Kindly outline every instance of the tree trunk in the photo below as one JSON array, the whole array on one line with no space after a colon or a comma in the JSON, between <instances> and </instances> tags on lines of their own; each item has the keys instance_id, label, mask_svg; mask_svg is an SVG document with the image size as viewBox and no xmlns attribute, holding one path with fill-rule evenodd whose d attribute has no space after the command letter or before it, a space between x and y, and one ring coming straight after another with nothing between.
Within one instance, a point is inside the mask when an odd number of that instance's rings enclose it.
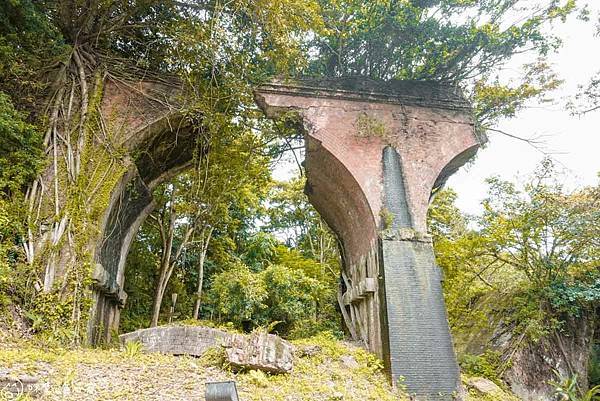
<instances>
[{"instance_id":1,"label":"tree trunk","mask_svg":"<svg viewBox=\"0 0 600 401\"><path fill-rule=\"evenodd\" d=\"M199 277L198 281L196 299L193 314L193 319L197 320L199 315L199 307L200 309L202 291L204 275L204 264L207 251L210 240L213 232L213 228L211 227L208 232L205 239L203 240L201 253L198 267Z\"/></svg>"},{"instance_id":2,"label":"tree trunk","mask_svg":"<svg viewBox=\"0 0 600 401\"><path fill-rule=\"evenodd\" d=\"M159 318L162 301L163 296L162 291L162 282L164 279L164 273L162 270L158 281L156 286L153 305L152 316L150 327L154 327L158 325L158 320Z\"/></svg>"},{"instance_id":3,"label":"tree trunk","mask_svg":"<svg viewBox=\"0 0 600 401\"><path fill-rule=\"evenodd\" d=\"M175 188L172 193L168 232L165 234L162 225L158 226L163 240L163 246L159 279L157 283L155 294L152 317L151 323L151 327L158 325L158 321L163 298L170 278L183 251L187 246L195 231L195 221L189 225L182 239L181 243L173 255L173 241L175 233L175 223L177 216L175 211L172 206L175 198Z\"/></svg>"},{"instance_id":4,"label":"tree trunk","mask_svg":"<svg viewBox=\"0 0 600 401\"><path fill-rule=\"evenodd\" d=\"M171 264L172 249L176 216L174 209L175 192L177 188L173 187L171 194L171 198L169 207L168 226L166 232L163 225L164 219L162 218L158 219L159 230L162 241L162 254L160 268L159 278L156 285L151 323L151 327L157 327L165 288L169 277L168 270Z\"/></svg>"},{"instance_id":5,"label":"tree trunk","mask_svg":"<svg viewBox=\"0 0 600 401\"><path fill-rule=\"evenodd\" d=\"M200 256L198 271L199 271L199 276L197 288L196 299L194 307L193 315L193 319L197 320L198 318L201 299L204 274L204 260L205 256L203 251Z\"/></svg>"}]
</instances>

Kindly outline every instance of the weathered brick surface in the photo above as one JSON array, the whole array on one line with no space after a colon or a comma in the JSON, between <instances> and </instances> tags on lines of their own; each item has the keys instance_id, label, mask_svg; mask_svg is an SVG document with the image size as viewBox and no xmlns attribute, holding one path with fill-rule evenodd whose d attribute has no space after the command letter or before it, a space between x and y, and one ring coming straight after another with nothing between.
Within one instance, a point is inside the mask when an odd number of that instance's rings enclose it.
<instances>
[{"instance_id":1,"label":"weathered brick surface","mask_svg":"<svg viewBox=\"0 0 600 401\"><path fill-rule=\"evenodd\" d=\"M441 288L441 278L426 231L426 214L433 189L442 185L447 178L475 154L482 141L475 132L469 106L455 88L442 84L418 82L380 82L363 79L274 82L256 90L256 101L269 116L275 117L283 111L296 111L303 122L306 144L307 194L315 207L336 233L342 244L346 293L344 299L353 330L369 349L383 357L393 381L403 376L410 392L417 394L422 399L449 400L459 384L459 375L448 327ZM364 291L365 281L377 283L374 293Z\"/></svg>"},{"instance_id":2,"label":"weathered brick surface","mask_svg":"<svg viewBox=\"0 0 600 401\"><path fill-rule=\"evenodd\" d=\"M184 355L201 356L210 348L224 344L229 339L230 335L224 331L212 328L196 326L160 326L151 328L139 330L119 336L122 343L139 341L143 346L144 351L149 352L157 352L167 354Z\"/></svg>"},{"instance_id":3,"label":"weathered brick surface","mask_svg":"<svg viewBox=\"0 0 600 401\"><path fill-rule=\"evenodd\" d=\"M434 84L413 82L406 87L414 88L405 98L401 92L391 98L377 95L377 91L366 91L369 80L358 91L352 92L347 83L343 92L330 87L307 88L299 84L271 85L256 92L257 102L270 117L287 110L296 110L303 119L307 136L329 153L345 168L361 189L362 193L354 196L364 196L367 200L373 217L379 225L379 214L382 207L382 153L385 146L392 145L397 151L402 162L407 191L407 200L413 216L413 224L418 231L426 231L426 216L431 190L446 166L458 157L463 163L479 148L480 140L475 134L472 117L464 102L455 100L458 96L439 96ZM385 128L385 135L366 135L359 132L360 121L363 116L378 122ZM315 162L312 167L314 175L325 173ZM449 88L445 87L440 92L450 92ZM307 159L307 170L311 166ZM345 177L335 177L345 181Z\"/></svg>"}]
</instances>

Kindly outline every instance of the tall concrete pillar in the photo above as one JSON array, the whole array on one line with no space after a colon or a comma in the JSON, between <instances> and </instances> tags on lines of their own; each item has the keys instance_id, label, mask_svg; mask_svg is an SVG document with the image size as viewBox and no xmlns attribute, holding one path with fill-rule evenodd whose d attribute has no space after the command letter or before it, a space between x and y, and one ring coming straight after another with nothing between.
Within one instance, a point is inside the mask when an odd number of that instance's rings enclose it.
<instances>
[{"instance_id":1,"label":"tall concrete pillar","mask_svg":"<svg viewBox=\"0 0 600 401\"><path fill-rule=\"evenodd\" d=\"M450 400L459 388L460 378L448 326L441 285L442 275L435 262L431 238L427 233L426 214L432 194L442 186L447 178L474 155L483 141L475 132L469 105L455 88L437 83L400 81L386 82L351 78L286 82L273 82L258 89L255 94L257 104L272 118L291 111L299 116L306 141L307 193L311 201L340 239L342 246L344 293L342 301L350 333L368 349L383 359L393 384L402 384L421 400Z\"/></svg>"}]
</instances>

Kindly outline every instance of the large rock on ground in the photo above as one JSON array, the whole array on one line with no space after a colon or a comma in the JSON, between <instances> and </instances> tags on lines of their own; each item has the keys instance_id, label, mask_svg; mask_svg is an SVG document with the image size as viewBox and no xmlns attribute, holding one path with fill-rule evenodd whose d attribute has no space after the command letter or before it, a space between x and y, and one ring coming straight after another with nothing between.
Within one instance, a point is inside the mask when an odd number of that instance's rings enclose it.
<instances>
[{"instance_id":1,"label":"large rock on ground","mask_svg":"<svg viewBox=\"0 0 600 401\"><path fill-rule=\"evenodd\" d=\"M273 373L287 373L291 371L293 366L293 346L288 342L275 335L264 333L254 333L249 336L236 334L231 336L225 345L226 349L227 361L234 367L250 369L257 369Z\"/></svg>"},{"instance_id":2,"label":"large rock on ground","mask_svg":"<svg viewBox=\"0 0 600 401\"><path fill-rule=\"evenodd\" d=\"M293 366L293 347L290 343L275 335L264 333L255 333L248 335L230 333L218 329L200 326L160 326L141 330L121 335L120 339L122 343L135 342L141 342L144 352L158 352L166 354L200 356L210 349L219 346L225 348L226 361L233 367L244 369L256 369L272 373L287 373L291 371Z\"/></svg>"}]
</instances>

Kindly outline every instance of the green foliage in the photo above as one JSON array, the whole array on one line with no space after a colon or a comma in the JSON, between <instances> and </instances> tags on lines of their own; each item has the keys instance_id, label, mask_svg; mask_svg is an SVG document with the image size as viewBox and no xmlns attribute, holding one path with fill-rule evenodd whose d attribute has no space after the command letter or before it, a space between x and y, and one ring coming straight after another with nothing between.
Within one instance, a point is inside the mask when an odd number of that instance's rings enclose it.
<instances>
[{"instance_id":1,"label":"green foliage","mask_svg":"<svg viewBox=\"0 0 600 401\"><path fill-rule=\"evenodd\" d=\"M598 304L598 259L597 228L600 221L598 187L584 188L569 194L555 181L555 174L550 163L545 161L532 179L521 188L514 184L496 179L489 179L490 193L484 204L484 214L476 219L463 215L453 206L454 194L442 193L438 195L430 212L430 220L438 262L447 275L444 285L452 330L456 333L493 332L500 320L516 334L525 334L529 340L536 340L561 327L566 316L591 317Z\"/></svg>"},{"instance_id":2,"label":"green foliage","mask_svg":"<svg viewBox=\"0 0 600 401\"><path fill-rule=\"evenodd\" d=\"M139 231L126 262L126 289L129 299L122 318L122 330L130 330L145 326L149 323L148 312L152 307L156 288L161 278L161 268L172 269L163 295L166 300L175 292L179 295L175 311L176 318L191 317L197 297L197 288L201 273L207 278L238 259L238 254L256 271L260 270L263 262L272 256L269 252L270 237L253 236L248 240L239 237L249 236L248 228L261 207L261 203L269 188L270 180L267 157L255 154L254 147L259 139L253 132L237 127L229 127L226 131L208 138L200 138L198 146L209 148L210 152L206 153L206 149L198 149L193 169L157 187L153 194L158 206ZM202 301L200 307L201 314L211 312ZM206 290L210 281L203 279L202 290ZM166 254L171 258L167 263L162 259Z\"/></svg>"},{"instance_id":3,"label":"green foliage","mask_svg":"<svg viewBox=\"0 0 600 401\"><path fill-rule=\"evenodd\" d=\"M132 358L136 357L141 353L143 348L143 344L141 342L137 341L129 341L124 345L123 350L126 356Z\"/></svg>"},{"instance_id":4,"label":"green foliage","mask_svg":"<svg viewBox=\"0 0 600 401\"><path fill-rule=\"evenodd\" d=\"M211 286L208 292L208 302L214 310L219 320L232 322L238 328L248 330L258 327L269 326L281 335L297 338L313 335L319 331L331 328L332 324L326 324L325 319L332 318L330 310L326 315L318 316L318 312L328 311L322 305L326 304L330 295L319 281L305 273L306 265L316 264L314 261L303 259L301 264L291 263L289 258L279 258L280 262L285 260L287 264L270 264L258 272L254 272L247 265L237 262L224 271L213 276Z\"/></svg>"},{"instance_id":5,"label":"green foliage","mask_svg":"<svg viewBox=\"0 0 600 401\"><path fill-rule=\"evenodd\" d=\"M336 294L338 286L339 264L335 239L298 188L301 180L288 184L280 184L264 198L269 186L264 173L267 166L255 157L245 163L242 158L253 156L243 152L243 142L237 147L223 148L213 147L210 156L211 164L200 166L209 170L201 170L175 179L176 185L184 185L175 198L170 197L170 183L158 188L156 198L160 204L154 215L140 230L127 259L125 289L130 296L121 317L121 330L130 331L148 325L163 244L156 222L177 210L179 222L174 232L173 253L177 250L188 221L196 221L203 226L214 227L213 237L208 247L205 264L205 276L199 316L223 322L232 322L236 328L245 330L272 325L276 331L291 338L307 337L326 330L340 333ZM184 319L190 315L191 305L195 299L195 285L198 279L197 266L200 250L195 239L187 245L179 260L167 288L165 298L174 292L179 295L175 311L175 319ZM289 234L287 242L298 249L293 249L283 245L271 234L263 231L255 232L256 217L262 201L270 206L266 213L269 217L268 231ZM227 169L240 160L240 169ZM197 195L193 194L195 186L203 188ZM196 175L202 180L195 184ZM169 209L172 201L175 209Z\"/></svg>"},{"instance_id":6,"label":"green foliage","mask_svg":"<svg viewBox=\"0 0 600 401\"><path fill-rule=\"evenodd\" d=\"M554 283L549 287L547 296L551 303L553 309L577 318L581 317L583 305L596 305L600 303L600 276L589 273L584 276L566 281L558 281Z\"/></svg>"},{"instance_id":7,"label":"green foliage","mask_svg":"<svg viewBox=\"0 0 600 401\"><path fill-rule=\"evenodd\" d=\"M71 299L62 299L55 293L40 293L29 304L25 303L27 309L24 316L30 321L32 330L36 333L39 339L50 344L69 344L77 341L76 335L71 324L72 322L73 307Z\"/></svg>"},{"instance_id":8,"label":"green foliage","mask_svg":"<svg viewBox=\"0 0 600 401\"><path fill-rule=\"evenodd\" d=\"M490 180L490 197L484 203L485 211L480 221L482 228L481 232L484 240L481 245L482 252L494 266L501 265L513 270L529 283L532 291L554 307L556 313L576 313L593 308L598 303L597 236L597 227L600 221L599 187L590 187L568 194L553 178L555 173L551 164L546 160L532 181L521 190L512 184L494 179Z\"/></svg>"},{"instance_id":9,"label":"green foliage","mask_svg":"<svg viewBox=\"0 0 600 401\"><path fill-rule=\"evenodd\" d=\"M286 329L292 327L297 321L317 320L317 302L321 289L318 281L305 275L303 271L295 268L281 265L271 265L261 273L266 288L268 288L268 295L265 301L268 317L270 321L281 322L283 327L277 326L279 332L285 333Z\"/></svg>"},{"instance_id":10,"label":"green foliage","mask_svg":"<svg viewBox=\"0 0 600 401\"><path fill-rule=\"evenodd\" d=\"M52 23L41 2L29 0L19 0L17 1L5 1L0 4L0 92L3 91L11 96L13 101L21 107L34 111L36 105L40 100L38 96L47 85L45 81L39 79L39 73L50 61L64 53L66 49L59 31Z\"/></svg>"},{"instance_id":11,"label":"green foliage","mask_svg":"<svg viewBox=\"0 0 600 401\"><path fill-rule=\"evenodd\" d=\"M316 55L311 65L311 71L317 75L340 76L366 76L382 79L442 80L460 84L467 89L475 103L476 113L480 124L489 124L501 116L512 116L526 101L556 87L557 81L543 60L548 53L560 45L558 38L546 32L546 28L554 21L563 21L576 7L575 0L531 2L525 0L479 1L440 0L428 1L398 1L382 0L365 2L358 0L331 1L321 0L321 4L325 28L323 35L316 35L311 44ZM534 60L541 56L541 61L525 66L526 72L517 84L499 82L496 76L500 68L514 55L528 51ZM515 20L515 13L523 17Z\"/></svg>"},{"instance_id":12,"label":"green foliage","mask_svg":"<svg viewBox=\"0 0 600 401\"><path fill-rule=\"evenodd\" d=\"M341 265L337 238L309 202L303 190L305 183L304 177L296 177L289 181L276 183L267 199L267 212L268 222L265 229L277 235L278 238L283 238L288 248L279 245L274 263L302 271L306 276L316 280L319 287L318 296L314 298L316 303L316 318L297 320L289 329L288 336L293 338L306 337L325 330L340 333L341 329L337 298Z\"/></svg>"},{"instance_id":13,"label":"green foliage","mask_svg":"<svg viewBox=\"0 0 600 401\"><path fill-rule=\"evenodd\" d=\"M548 383L555 388L555 394L565 401L596 401L600 400L600 384L587 390L580 391L577 380L579 379L576 374L570 377L564 378L559 375L558 372L555 372L559 381Z\"/></svg>"},{"instance_id":14,"label":"green foliage","mask_svg":"<svg viewBox=\"0 0 600 401\"><path fill-rule=\"evenodd\" d=\"M337 293L339 282L339 278L336 265L332 268L330 264L320 262L312 258L304 256L299 250L287 248L279 245L274 263L299 271L307 278L311 279L312 283L309 296L313 298L315 305L314 315L309 315L302 319L296 319L287 332L288 338L304 338L313 336L325 331L342 335L341 323L337 301Z\"/></svg>"},{"instance_id":15,"label":"green foliage","mask_svg":"<svg viewBox=\"0 0 600 401\"><path fill-rule=\"evenodd\" d=\"M251 322L255 325L260 325L265 323L261 318L266 307L265 302L268 295L266 286L260 275L252 272L248 267L239 262L225 271L213 277L211 286L208 297L212 305L214 305L218 319L232 321L237 327L243 327L243 324Z\"/></svg>"},{"instance_id":16,"label":"green foliage","mask_svg":"<svg viewBox=\"0 0 600 401\"><path fill-rule=\"evenodd\" d=\"M277 239L271 235L263 232L259 232L244 241L244 250L241 256L243 262L255 272L262 270L274 259L277 251Z\"/></svg>"},{"instance_id":17,"label":"green foliage","mask_svg":"<svg viewBox=\"0 0 600 401\"><path fill-rule=\"evenodd\" d=\"M285 264L290 263L300 266L310 276L324 283L329 283L326 287L336 287L339 278L340 264L340 259L337 238L310 203L303 190L305 179L301 177L295 177L289 181L276 183L266 200L268 223L264 229L283 239L287 247L294 250L289 252L280 247L277 254L277 263ZM311 263L310 260L318 263Z\"/></svg>"},{"instance_id":18,"label":"green foliage","mask_svg":"<svg viewBox=\"0 0 600 401\"><path fill-rule=\"evenodd\" d=\"M380 216L382 220L382 226L384 230L391 228L394 220L394 214L388 209L384 207L385 208L382 208L380 212Z\"/></svg>"},{"instance_id":19,"label":"green foliage","mask_svg":"<svg viewBox=\"0 0 600 401\"><path fill-rule=\"evenodd\" d=\"M23 302L27 296L23 290L27 284L27 277L30 273L30 268L24 264L22 241L26 232L27 210L24 200L24 190L29 182L40 172L45 160L39 132L35 126L26 122L26 116L15 109L9 97L0 91L0 311L9 303L13 301Z\"/></svg>"},{"instance_id":20,"label":"green foliage","mask_svg":"<svg viewBox=\"0 0 600 401\"><path fill-rule=\"evenodd\" d=\"M459 362L462 372L468 375L486 378L501 386L504 385L500 376L502 369L506 368L505 364L502 360L502 355L496 351L486 350L483 354L479 355L464 354L460 356Z\"/></svg>"},{"instance_id":21,"label":"green foliage","mask_svg":"<svg viewBox=\"0 0 600 401\"><path fill-rule=\"evenodd\" d=\"M15 109L8 95L0 91L0 195L5 199L22 192L26 185L34 179L40 171L44 163L44 155L41 135L35 126L26 121L26 116Z\"/></svg>"},{"instance_id":22,"label":"green foliage","mask_svg":"<svg viewBox=\"0 0 600 401\"><path fill-rule=\"evenodd\" d=\"M361 113L358 118L355 124L357 129L357 136L364 138L370 138L374 137L386 140L388 139L388 131L384 123L380 121L376 118L372 117L365 113Z\"/></svg>"},{"instance_id":23,"label":"green foliage","mask_svg":"<svg viewBox=\"0 0 600 401\"><path fill-rule=\"evenodd\" d=\"M123 332L130 332L142 328L148 327L150 322L150 313L156 281L158 261L156 255L158 251L154 245L158 238L153 238L156 234L143 226L138 233L137 239L133 243L127 259L126 269L125 290L128 294L128 298L126 306L121 313L120 322L120 330Z\"/></svg>"},{"instance_id":24,"label":"green foliage","mask_svg":"<svg viewBox=\"0 0 600 401\"><path fill-rule=\"evenodd\" d=\"M55 243L38 253L27 278L28 299L33 305L36 292L32 283L61 261L66 280L59 289L61 300L69 299L73 309L72 320L82 323L89 309L91 261L90 243L98 236L98 223L117 180L121 177L124 152L114 140L117 133L107 131L112 125L96 110L102 96L103 79L124 83L147 78L158 72L163 76L178 75L189 91L183 94L180 105L198 130L197 162L208 160L205 150L211 149L211 175L198 168L205 181L196 180L205 191L196 204L216 206L209 214L212 220L202 215L203 228L214 230L218 220L226 239L244 217L230 215L252 213L251 203L268 187L268 158L262 154L265 146L254 125L268 126L253 103L251 84L272 74L282 72L299 62L300 38L306 30L316 26L311 19L318 19L317 8L313 2L256 2L252 1L216 2L209 4L164 1L38 2L19 0L0 4L0 89L19 101L19 106L33 111L32 117L47 133L44 143L53 158L55 174L52 191L45 191L40 197L37 212L29 222L32 233L28 240L37 241L47 227L59 236ZM10 179L11 185L25 188L36 174L25 181ZM37 156L23 145L23 161ZM239 202L229 211L232 196L248 203ZM2 173L27 173L22 169L11 171L3 168ZM173 287L185 287L181 280L174 280ZM220 196L219 202L206 198Z\"/></svg>"}]
</instances>

